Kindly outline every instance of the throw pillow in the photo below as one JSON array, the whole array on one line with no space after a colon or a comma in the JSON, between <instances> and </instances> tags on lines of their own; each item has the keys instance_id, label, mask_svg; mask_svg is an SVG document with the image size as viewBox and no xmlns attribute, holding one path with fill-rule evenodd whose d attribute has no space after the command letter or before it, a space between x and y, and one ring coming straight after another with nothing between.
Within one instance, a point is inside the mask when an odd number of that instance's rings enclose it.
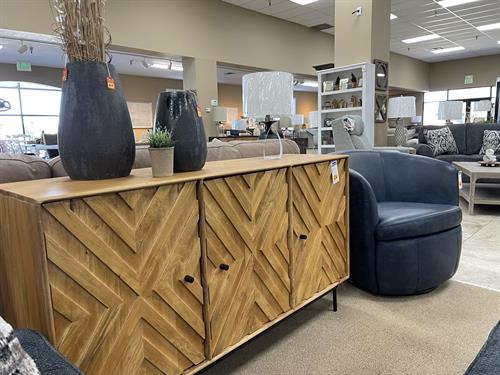
<instances>
[{"instance_id":1,"label":"throw pillow","mask_svg":"<svg viewBox=\"0 0 500 375\"><path fill-rule=\"evenodd\" d=\"M492 149L496 155L500 153L500 131L486 130L485 130L483 134L483 141L480 153L484 155L488 149Z\"/></svg>"},{"instance_id":2,"label":"throw pillow","mask_svg":"<svg viewBox=\"0 0 500 375\"><path fill-rule=\"evenodd\" d=\"M434 156L445 154L458 154L458 148L450 128L447 126L440 129L424 129L424 135L428 145L430 146L433 151Z\"/></svg>"},{"instance_id":3,"label":"throw pillow","mask_svg":"<svg viewBox=\"0 0 500 375\"><path fill-rule=\"evenodd\" d=\"M17 338L13 336L13 331L11 326L0 317L0 374L38 375L40 374L32 358L25 352Z\"/></svg>"}]
</instances>

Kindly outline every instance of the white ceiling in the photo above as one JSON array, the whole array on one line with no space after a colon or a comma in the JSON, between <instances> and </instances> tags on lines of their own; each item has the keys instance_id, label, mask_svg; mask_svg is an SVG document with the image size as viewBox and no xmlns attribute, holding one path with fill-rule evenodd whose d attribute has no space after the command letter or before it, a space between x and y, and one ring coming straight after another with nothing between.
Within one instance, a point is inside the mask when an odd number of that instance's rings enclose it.
<instances>
[{"instance_id":1,"label":"white ceiling","mask_svg":"<svg viewBox=\"0 0 500 375\"><path fill-rule=\"evenodd\" d=\"M444 8L437 3L438 0L392 0L392 13L399 17L391 22L391 51L429 62L434 62L500 53L500 30L495 30L483 32L477 30L477 26L500 22L500 0L482 0L449 8ZM287 0L271 0L271 7L268 0L221 0L223 1L265 14L309 27L325 23L334 25L334 8L335 0L319 0L313 3L302 6ZM431 41L417 43L408 45L401 42L401 40L429 34L434 32L442 37ZM442 54L434 54L430 51L434 48L445 48L461 46L466 50ZM334 27L322 31L334 35ZM357 6L356 1L348 0L353 2L353 11Z\"/></svg>"}]
</instances>

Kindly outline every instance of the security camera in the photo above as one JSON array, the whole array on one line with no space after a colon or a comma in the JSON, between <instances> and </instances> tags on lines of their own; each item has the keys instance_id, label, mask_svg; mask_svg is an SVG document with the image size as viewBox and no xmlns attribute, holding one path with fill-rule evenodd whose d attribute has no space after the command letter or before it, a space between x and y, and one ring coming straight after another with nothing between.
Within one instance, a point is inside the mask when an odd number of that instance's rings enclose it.
<instances>
[{"instance_id":1,"label":"security camera","mask_svg":"<svg viewBox=\"0 0 500 375\"><path fill-rule=\"evenodd\" d=\"M352 12L353 15L360 16L362 15L362 7L358 7L355 9L356 10Z\"/></svg>"}]
</instances>

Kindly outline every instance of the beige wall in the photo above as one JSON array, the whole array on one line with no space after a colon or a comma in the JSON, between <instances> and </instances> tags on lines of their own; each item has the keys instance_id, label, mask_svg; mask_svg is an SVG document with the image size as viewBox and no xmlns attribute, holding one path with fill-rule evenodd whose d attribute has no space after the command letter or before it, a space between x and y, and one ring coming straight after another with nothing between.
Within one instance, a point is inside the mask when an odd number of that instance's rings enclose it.
<instances>
[{"instance_id":1,"label":"beige wall","mask_svg":"<svg viewBox=\"0 0 500 375\"><path fill-rule=\"evenodd\" d=\"M106 7L106 24L113 36L113 44L160 52L268 69L278 69L303 74L314 74L312 66L333 61L334 37L324 33L216 0L108 0ZM51 34L53 29L53 19L47 0L0 0L0 28Z\"/></svg>"},{"instance_id":2,"label":"beige wall","mask_svg":"<svg viewBox=\"0 0 500 375\"><path fill-rule=\"evenodd\" d=\"M416 91L425 91L429 90L429 83L431 64L418 60L402 55L394 53L390 53L389 72L389 83L390 87L399 88Z\"/></svg>"},{"instance_id":3,"label":"beige wall","mask_svg":"<svg viewBox=\"0 0 500 375\"><path fill-rule=\"evenodd\" d=\"M430 90L434 91L446 89L452 89L472 87L489 86L495 86L496 78L500 76L500 55L492 55L473 58L434 63L430 67ZM474 75L474 80L473 84L467 85L464 84L465 75Z\"/></svg>"},{"instance_id":4,"label":"beige wall","mask_svg":"<svg viewBox=\"0 0 500 375\"><path fill-rule=\"evenodd\" d=\"M243 116L242 95L242 86L238 85L218 84L218 98L219 106L226 107L234 108L238 108L238 116Z\"/></svg>"},{"instance_id":5,"label":"beige wall","mask_svg":"<svg viewBox=\"0 0 500 375\"><path fill-rule=\"evenodd\" d=\"M317 93L313 92L299 92L295 91L294 95L296 99L296 114L303 114L307 120L309 117L309 112L318 110Z\"/></svg>"}]
</instances>

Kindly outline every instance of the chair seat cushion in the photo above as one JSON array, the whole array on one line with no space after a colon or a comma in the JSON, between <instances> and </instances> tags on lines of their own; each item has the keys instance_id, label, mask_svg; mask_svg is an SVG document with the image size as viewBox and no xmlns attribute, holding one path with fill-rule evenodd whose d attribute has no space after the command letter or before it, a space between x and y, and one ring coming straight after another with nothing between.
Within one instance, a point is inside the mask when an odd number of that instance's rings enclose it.
<instances>
[{"instance_id":1,"label":"chair seat cushion","mask_svg":"<svg viewBox=\"0 0 500 375\"><path fill-rule=\"evenodd\" d=\"M450 205L421 203L403 202L380 202L378 205L379 221L376 228L376 236L378 240L385 241L423 236L444 231L460 225L462 216L462 212L458 206Z\"/></svg>"}]
</instances>

